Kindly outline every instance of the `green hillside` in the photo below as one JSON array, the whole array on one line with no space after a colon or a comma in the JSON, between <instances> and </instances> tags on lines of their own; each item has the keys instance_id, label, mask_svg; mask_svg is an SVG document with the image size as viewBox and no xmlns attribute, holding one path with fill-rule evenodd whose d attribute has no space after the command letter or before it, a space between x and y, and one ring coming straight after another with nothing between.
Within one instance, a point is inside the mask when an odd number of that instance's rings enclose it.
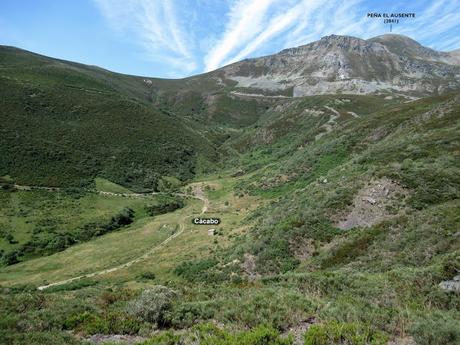
<instances>
[{"instance_id":1,"label":"green hillside","mask_svg":"<svg viewBox=\"0 0 460 345\"><path fill-rule=\"evenodd\" d=\"M0 143L2 158L0 165L0 175L10 175L19 184L67 187L90 185L96 176L100 176L129 187L155 189L160 176L173 176L183 181L190 180L199 168L198 161L214 161L218 156L213 144L199 132L171 113L163 113L146 100L147 90L140 78L119 75L96 68L50 59L13 48L2 47L0 51L0 88L2 132Z\"/></svg>"},{"instance_id":2,"label":"green hillside","mask_svg":"<svg viewBox=\"0 0 460 345\"><path fill-rule=\"evenodd\" d=\"M167 80L122 76L95 68L46 58L5 47L0 52L1 132L0 248L1 252L0 287L0 344L83 344L101 339L113 342L122 337L131 343L172 345L377 344L431 345L460 343L460 294L444 287L460 273L459 199L460 93L412 100L396 95L328 95L293 98L254 97L232 93L232 86L216 84L218 72L180 80ZM214 226L193 225L192 218L220 218L221 224ZM137 193L148 190L161 191L155 194Z\"/></svg>"},{"instance_id":3,"label":"green hillside","mask_svg":"<svg viewBox=\"0 0 460 345\"><path fill-rule=\"evenodd\" d=\"M403 105L394 106L355 118L346 120L330 133L315 140L318 126L309 132L304 129L295 133L296 141L290 141L285 137L281 137L268 145L245 153L239 160L246 162L248 171L255 169L254 173L241 179L236 188L239 193L270 198L277 197L277 201L256 212L260 222L249 240L253 252L261 260L260 273L277 273L290 270L300 264L307 265L296 258L295 242L310 239L315 241L310 265L328 268L352 263L370 270L388 269L390 263L397 265L403 263L417 266L435 262L459 249L459 240L454 237L459 194L458 151L460 99L456 93L448 96L421 100ZM358 243L351 242L348 248L331 248L323 257L321 247L343 232L338 229L338 224L355 207L360 207L362 212L370 211L355 196L370 185L388 185L388 194L383 197L384 212L371 212L368 217L384 216L385 223L379 224L369 230L353 235L346 233ZM428 226L425 233L418 233L432 216L438 219L436 230ZM360 236L364 236L366 243L362 251L354 252L361 240ZM383 242L388 244L390 252L379 253ZM397 237L385 238L389 230L398 233ZM271 156L276 155L276 161L266 158L268 150ZM269 226L264 219L269 213L270 219ZM432 253L428 257L422 258L425 251ZM258 162L270 164L259 168ZM391 188L398 190L391 196ZM367 215L356 213L357 218ZM329 104L335 103L331 98Z\"/></svg>"}]
</instances>

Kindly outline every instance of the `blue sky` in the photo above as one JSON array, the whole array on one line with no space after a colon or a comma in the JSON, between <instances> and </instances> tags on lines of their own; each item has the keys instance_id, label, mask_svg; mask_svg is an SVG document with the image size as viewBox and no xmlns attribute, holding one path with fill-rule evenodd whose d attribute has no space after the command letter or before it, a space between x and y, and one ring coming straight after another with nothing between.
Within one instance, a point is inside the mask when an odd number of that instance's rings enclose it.
<instances>
[{"instance_id":1,"label":"blue sky","mask_svg":"<svg viewBox=\"0 0 460 345\"><path fill-rule=\"evenodd\" d=\"M113 71L130 74L171 78L183 77L215 69L219 67L245 58L271 54L286 48L306 44L329 34L340 34L368 38L387 33L389 28L379 19L366 18L367 12L416 12L416 18L403 20L393 27L393 32L407 35L432 48L447 51L460 48L460 0L407 1L313 0L0 0L0 44L11 45L46 55L103 67Z\"/></svg>"}]
</instances>

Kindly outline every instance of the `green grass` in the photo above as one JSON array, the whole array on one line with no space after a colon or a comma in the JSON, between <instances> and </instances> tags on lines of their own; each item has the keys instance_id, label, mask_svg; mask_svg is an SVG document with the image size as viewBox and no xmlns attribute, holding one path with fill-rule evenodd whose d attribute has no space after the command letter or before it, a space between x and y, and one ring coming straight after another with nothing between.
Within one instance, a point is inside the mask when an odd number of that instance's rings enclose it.
<instances>
[{"instance_id":1,"label":"green grass","mask_svg":"<svg viewBox=\"0 0 460 345\"><path fill-rule=\"evenodd\" d=\"M24 247L27 243L31 243L66 234L72 235L82 231L87 226L96 227L96 224L107 223L114 216L118 214L125 208L131 208L134 212L134 220L139 221L148 216L146 206L155 201L158 197L140 198L128 198L116 196L108 196L91 193L75 194L75 193L34 190L32 191L18 191L14 192L0 191L0 197L2 201L0 212L2 220L0 223L2 234L0 241L0 248L6 253ZM33 252L20 259L25 260L34 257Z\"/></svg>"},{"instance_id":2,"label":"green grass","mask_svg":"<svg viewBox=\"0 0 460 345\"><path fill-rule=\"evenodd\" d=\"M115 183L103 178L96 178L95 181L95 186L97 191L100 191L114 193L128 193L132 192L128 189Z\"/></svg>"}]
</instances>

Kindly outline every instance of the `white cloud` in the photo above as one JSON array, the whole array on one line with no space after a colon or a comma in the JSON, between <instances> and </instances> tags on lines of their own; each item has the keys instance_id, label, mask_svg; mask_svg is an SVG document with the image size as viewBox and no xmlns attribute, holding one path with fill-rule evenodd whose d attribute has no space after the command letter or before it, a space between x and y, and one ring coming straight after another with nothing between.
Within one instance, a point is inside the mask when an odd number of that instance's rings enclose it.
<instances>
[{"instance_id":1,"label":"white cloud","mask_svg":"<svg viewBox=\"0 0 460 345\"><path fill-rule=\"evenodd\" d=\"M278 50L308 43L327 34L357 34L370 33L369 28L376 32L377 25L365 22L365 10L360 9L361 0L352 0L345 2L338 0L325 2L318 0L302 0L289 3L284 6L279 6L275 11L267 12L268 6L276 3L272 0L269 4L256 1L259 6L265 5L265 12L260 10L255 18L247 9L251 6L254 1L239 1L232 11L240 14L236 16L240 21L231 20L227 26L227 30L217 45L206 57L206 70L211 70L227 64L241 60L255 53L268 44L277 45ZM242 21L247 20L251 18L250 25L241 25Z\"/></svg>"},{"instance_id":2,"label":"white cloud","mask_svg":"<svg viewBox=\"0 0 460 345\"><path fill-rule=\"evenodd\" d=\"M398 31L400 33L413 38L423 44L438 50L452 50L460 47L460 39L458 34L460 27L460 1L456 0L444 1L439 0L431 5L419 11L416 18Z\"/></svg>"},{"instance_id":3,"label":"white cloud","mask_svg":"<svg viewBox=\"0 0 460 345\"><path fill-rule=\"evenodd\" d=\"M155 1L143 0L94 0L112 27L119 32L125 33L132 37L142 45L148 55L153 57L168 64L173 68L188 74L196 70L197 66L194 55L192 52L192 41L185 31L184 27L180 22L180 16L172 0Z\"/></svg>"},{"instance_id":4,"label":"white cloud","mask_svg":"<svg viewBox=\"0 0 460 345\"><path fill-rule=\"evenodd\" d=\"M371 2L360 0L228 0L224 2L209 0L94 0L114 29L132 36L134 41L140 42L152 61L161 61L169 65L176 75L188 75L201 70L210 71L225 65L248 57L309 43L326 35L334 34L349 35L366 39L388 32L388 25L384 25L382 19L368 19L365 14L372 11L389 11L393 12L416 11L417 19L403 19L401 23L393 26L393 32L404 34L438 49L456 49L460 43L458 32L460 28L460 0L449 0L427 1L406 6L396 1L390 1L383 10L380 2L375 2L375 9Z\"/></svg>"},{"instance_id":5,"label":"white cloud","mask_svg":"<svg viewBox=\"0 0 460 345\"><path fill-rule=\"evenodd\" d=\"M205 57L205 70L208 71L220 67L222 63L234 49L246 45L260 32L266 28L265 20L269 7L277 1L275 0L239 0L232 6L228 15L229 19L223 36L217 44Z\"/></svg>"},{"instance_id":6,"label":"white cloud","mask_svg":"<svg viewBox=\"0 0 460 345\"><path fill-rule=\"evenodd\" d=\"M241 60L253 52L263 44L270 40L272 38L287 30L296 24L307 22L306 18L310 11L314 9L322 3L320 1L305 0L292 8L285 13L280 14L274 17L269 21L265 30L258 35L235 56L225 63L232 63Z\"/></svg>"}]
</instances>

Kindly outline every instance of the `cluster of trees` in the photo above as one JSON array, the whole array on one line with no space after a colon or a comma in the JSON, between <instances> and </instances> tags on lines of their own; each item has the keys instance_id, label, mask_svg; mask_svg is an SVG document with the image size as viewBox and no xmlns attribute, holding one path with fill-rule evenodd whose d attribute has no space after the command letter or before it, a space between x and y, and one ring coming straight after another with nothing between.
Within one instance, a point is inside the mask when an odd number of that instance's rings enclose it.
<instances>
[{"instance_id":1,"label":"cluster of trees","mask_svg":"<svg viewBox=\"0 0 460 345\"><path fill-rule=\"evenodd\" d=\"M145 205L145 209L150 216L154 216L171 212L184 207L184 202L181 198L177 197L164 196L155 204Z\"/></svg>"},{"instance_id":2,"label":"cluster of trees","mask_svg":"<svg viewBox=\"0 0 460 345\"><path fill-rule=\"evenodd\" d=\"M11 265L19 262L21 257L25 256L48 255L64 250L76 243L81 242L88 241L92 238L98 236L120 229L132 223L135 216L134 210L125 206L120 212L113 216L107 221L95 223L90 223L86 224L72 233L69 232L63 233L50 232L34 234L30 240L22 245L18 248L8 252L0 252L1 261L6 265Z\"/></svg>"}]
</instances>

